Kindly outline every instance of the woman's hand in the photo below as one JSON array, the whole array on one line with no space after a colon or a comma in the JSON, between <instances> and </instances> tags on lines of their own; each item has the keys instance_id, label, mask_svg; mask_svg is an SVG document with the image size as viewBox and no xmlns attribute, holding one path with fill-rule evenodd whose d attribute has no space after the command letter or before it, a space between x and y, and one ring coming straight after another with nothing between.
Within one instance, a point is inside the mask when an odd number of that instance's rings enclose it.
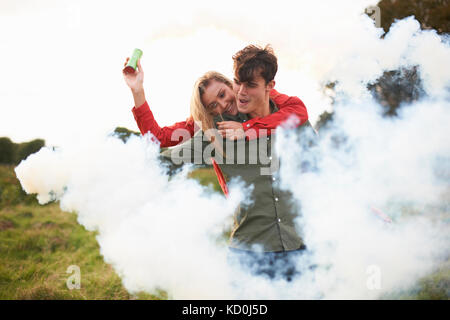
<instances>
[{"instance_id":1,"label":"woman's hand","mask_svg":"<svg viewBox=\"0 0 450 320\"><path fill-rule=\"evenodd\" d=\"M230 140L239 140L245 138L245 132L241 123L234 121L223 121L221 122L217 122L218 130L219 133L224 137Z\"/></svg>"},{"instance_id":2,"label":"woman's hand","mask_svg":"<svg viewBox=\"0 0 450 320\"><path fill-rule=\"evenodd\" d=\"M144 72L140 63L140 60L138 60L137 65L137 67L134 73L125 73L123 70L123 74L126 84L129 86L133 93L137 93L143 91ZM124 64L124 68L126 66L129 60L129 56Z\"/></svg>"},{"instance_id":3,"label":"woman's hand","mask_svg":"<svg viewBox=\"0 0 450 320\"><path fill-rule=\"evenodd\" d=\"M127 73L123 71L123 76L126 83L130 88L132 92L136 108L144 104L146 100L143 85L144 76L144 72L140 63L140 59L137 62L137 67L134 73ZM128 64L129 58L127 58L124 67Z\"/></svg>"}]
</instances>

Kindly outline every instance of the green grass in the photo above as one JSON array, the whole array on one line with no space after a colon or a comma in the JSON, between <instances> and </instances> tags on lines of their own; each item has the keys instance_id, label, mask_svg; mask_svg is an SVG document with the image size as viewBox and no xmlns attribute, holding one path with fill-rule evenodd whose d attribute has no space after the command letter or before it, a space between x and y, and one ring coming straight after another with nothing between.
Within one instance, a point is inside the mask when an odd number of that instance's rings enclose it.
<instances>
[{"instance_id":1,"label":"green grass","mask_svg":"<svg viewBox=\"0 0 450 320\"><path fill-rule=\"evenodd\" d=\"M0 299L167 299L166 294L162 293L158 296L142 293L135 296L130 295L124 288L120 279L111 266L105 263L100 253L98 244L95 238L96 233L85 230L83 226L77 223L75 214L62 212L56 203L44 206L28 205L18 205L0 210ZM65 282L72 275L65 272L70 265L76 265L80 267L81 273L81 289L69 290Z\"/></svg>"},{"instance_id":2,"label":"green grass","mask_svg":"<svg viewBox=\"0 0 450 320\"><path fill-rule=\"evenodd\" d=\"M38 205L35 196L26 195L21 189L19 182L16 178L12 166L0 166L0 299L156 299L167 299L167 294L161 291L156 295L141 293L134 295L129 294L123 286L120 277L116 274L111 266L105 263L100 253L99 246L95 238L96 233L88 231L76 221L76 214L61 211L58 204L54 203L43 206ZM81 272L81 288L69 290L66 284L67 279L72 275L65 272L70 265L79 265Z\"/></svg>"},{"instance_id":3,"label":"green grass","mask_svg":"<svg viewBox=\"0 0 450 320\"><path fill-rule=\"evenodd\" d=\"M16 177L12 166L0 165L0 299L159 299L168 299L168 293L158 290L156 294L141 293L134 295L129 294L123 286L120 277L116 274L111 266L105 263L100 253L99 246L95 238L96 233L88 231L77 222L75 213L62 212L57 203L50 204L43 206L38 205L34 195L28 195L22 190L19 182ZM214 190L221 192L213 170L205 167L191 172L190 177L197 179L203 184L209 186ZM81 289L68 289L66 282L71 275L65 272L70 265L79 265L81 272Z\"/></svg>"},{"instance_id":4,"label":"green grass","mask_svg":"<svg viewBox=\"0 0 450 320\"><path fill-rule=\"evenodd\" d=\"M0 166L0 299L158 299L168 299L168 294L162 290L155 294L141 293L134 295L129 294L123 286L120 278L110 265L106 264L100 254L99 246L95 238L96 233L88 231L76 221L76 214L72 213L62 212L56 203L43 206L38 205L34 196L27 195L22 191L11 166ZM416 286L405 292L392 293L381 298L402 299L448 299L450 284L450 260L434 273L419 280ZM208 168L200 168L191 173L189 177L197 179L203 184L211 186L212 190L221 192L213 170ZM66 282L71 275L65 272L70 265L79 265L81 272L81 289L68 290ZM10 194L14 198L7 198Z\"/></svg>"},{"instance_id":5,"label":"green grass","mask_svg":"<svg viewBox=\"0 0 450 320\"><path fill-rule=\"evenodd\" d=\"M222 190L218 182L217 176L216 176L213 168L211 167L212 168L206 167L208 168L201 168L194 170L193 171L189 173L188 177L198 180L200 184L207 186L208 186L214 191L222 193Z\"/></svg>"}]
</instances>

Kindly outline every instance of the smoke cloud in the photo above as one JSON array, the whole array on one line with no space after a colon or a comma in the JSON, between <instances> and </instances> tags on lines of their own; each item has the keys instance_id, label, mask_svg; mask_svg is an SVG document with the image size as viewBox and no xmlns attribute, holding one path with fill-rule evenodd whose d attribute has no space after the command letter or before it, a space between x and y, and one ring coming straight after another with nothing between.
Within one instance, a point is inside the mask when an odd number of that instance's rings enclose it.
<instances>
[{"instance_id":1,"label":"smoke cloud","mask_svg":"<svg viewBox=\"0 0 450 320\"><path fill-rule=\"evenodd\" d=\"M194 180L186 179L187 169L170 179L165 168L157 159L159 146L143 138L132 138L125 144L116 138L111 137L103 141L85 142L77 147L54 151L45 148L30 157L16 168L16 172L26 193L37 193L40 204L55 199L59 200L62 209L69 212L74 211L78 213L78 221L89 230L97 230L99 234L97 238L106 262L112 264L128 290L135 292L143 290L152 292L159 288L166 289L173 298L210 298L228 296L227 288L226 245L221 237L224 228L228 228L230 214L243 199L245 189L237 183L231 185L231 193L228 199L201 186Z\"/></svg>"},{"instance_id":2,"label":"smoke cloud","mask_svg":"<svg viewBox=\"0 0 450 320\"><path fill-rule=\"evenodd\" d=\"M412 287L417 279L426 275L449 258L449 246L448 205L449 177L448 164L450 152L447 136L448 129L446 123L450 120L446 115L448 100L425 100L402 110L399 119L383 119L380 106L370 101L359 104L348 102L336 106L334 126L321 132L314 147L304 143L307 137L300 137L287 130L279 130L279 150L287 150L288 146L291 152L280 152L281 164L281 180L284 187L292 191L302 207L302 216L297 219L299 230L303 230L305 240L311 252L310 261L299 266L316 278L311 291L324 298L341 299L375 298ZM303 173L298 164L303 157L316 169ZM371 274L377 274L379 284L376 288L370 284ZM392 223L386 222L375 213L381 211L392 219ZM319 269L309 270L304 268L310 265L317 265Z\"/></svg>"}]
</instances>

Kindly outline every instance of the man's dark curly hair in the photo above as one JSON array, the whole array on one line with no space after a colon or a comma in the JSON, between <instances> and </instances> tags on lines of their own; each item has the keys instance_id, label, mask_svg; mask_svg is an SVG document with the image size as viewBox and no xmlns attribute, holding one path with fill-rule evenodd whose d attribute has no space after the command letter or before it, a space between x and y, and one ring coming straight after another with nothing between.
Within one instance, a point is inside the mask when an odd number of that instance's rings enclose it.
<instances>
[{"instance_id":1,"label":"man's dark curly hair","mask_svg":"<svg viewBox=\"0 0 450 320\"><path fill-rule=\"evenodd\" d=\"M233 57L235 78L240 82L246 82L251 81L254 77L258 75L257 71L261 77L265 79L266 84L273 80L276 74L278 66L277 65L277 59L271 46L267 45L264 49L255 45L249 45L235 54Z\"/></svg>"}]
</instances>

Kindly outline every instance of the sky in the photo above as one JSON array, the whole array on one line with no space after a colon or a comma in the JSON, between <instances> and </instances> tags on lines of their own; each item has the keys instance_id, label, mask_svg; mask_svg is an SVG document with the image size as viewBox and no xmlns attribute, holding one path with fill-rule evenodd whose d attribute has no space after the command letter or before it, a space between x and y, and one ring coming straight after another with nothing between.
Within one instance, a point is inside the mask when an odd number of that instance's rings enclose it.
<instances>
[{"instance_id":1,"label":"sky","mask_svg":"<svg viewBox=\"0 0 450 320\"><path fill-rule=\"evenodd\" d=\"M356 54L364 55L364 37L378 37L382 31L364 14L364 8L378 1L340 1L338 6L332 2L280 1L276 5L270 1L229 1L225 2L195 1L149 1L19 0L3 0L0 4L0 58L4 64L0 77L0 136L9 136L15 143L38 138L46 139L47 145L61 145L73 143L83 137L108 135L117 125L138 131L131 110L133 103L131 92L124 82L121 71L125 60L136 47L143 50L142 64L145 74L144 86L147 98L158 123L163 126L187 119L189 115L189 103L194 81L206 71L213 69L232 77L232 55L248 44L272 45L279 59L279 69L276 79L276 89L283 93L300 97L307 106L311 121L315 121L320 113L331 108L330 99L323 91L323 85L333 79L339 58L349 56L350 48L361 47ZM356 26L367 31L358 35L353 33Z\"/></svg>"}]
</instances>

